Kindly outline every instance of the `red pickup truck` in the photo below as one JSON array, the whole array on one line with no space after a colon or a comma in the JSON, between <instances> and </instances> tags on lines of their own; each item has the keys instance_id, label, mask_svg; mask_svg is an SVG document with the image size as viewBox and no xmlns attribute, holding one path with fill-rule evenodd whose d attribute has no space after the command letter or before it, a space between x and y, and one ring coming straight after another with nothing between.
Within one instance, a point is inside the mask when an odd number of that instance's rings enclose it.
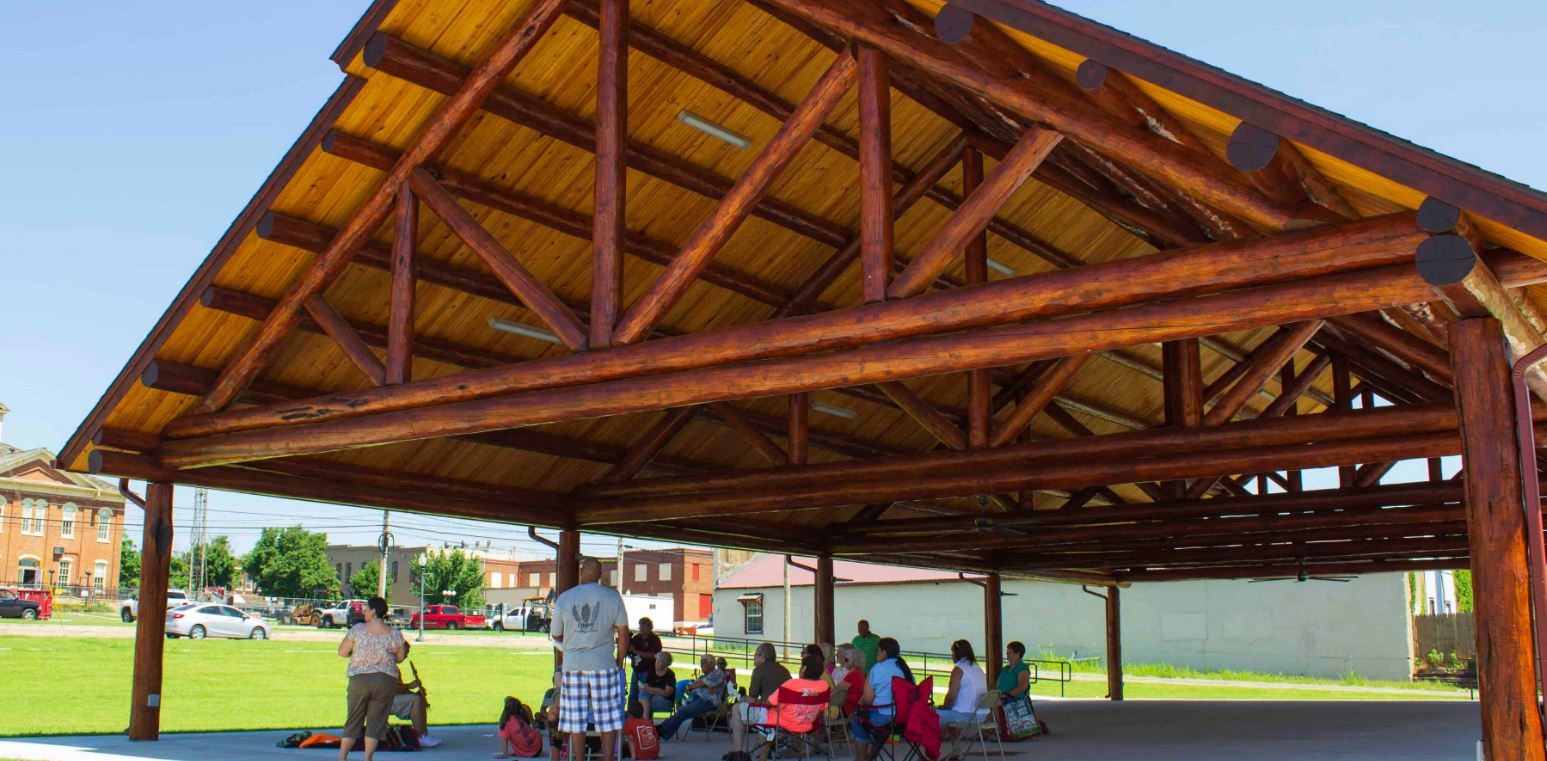
<instances>
[{"instance_id":1,"label":"red pickup truck","mask_svg":"<svg viewBox=\"0 0 1547 761\"><path fill-rule=\"evenodd\" d=\"M423 612L423 629L477 629L486 628L487 624L483 615L475 613L470 614L461 612L456 605L427 605ZM419 628L422 614L414 614L410 620L410 628Z\"/></svg>"}]
</instances>

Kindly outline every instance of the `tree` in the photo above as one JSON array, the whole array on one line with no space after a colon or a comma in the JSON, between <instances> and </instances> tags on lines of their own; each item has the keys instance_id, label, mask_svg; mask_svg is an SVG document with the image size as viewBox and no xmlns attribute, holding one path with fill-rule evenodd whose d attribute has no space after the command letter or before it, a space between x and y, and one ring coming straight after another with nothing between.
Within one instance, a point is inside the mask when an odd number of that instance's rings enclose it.
<instances>
[{"instance_id":1,"label":"tree","mask_svg":"<svg viewBox=\"0 0 1547 761\"><path fill-rule=\"evenodd\" d=\"M134 542L125 534L122 538L120 558L119 579L119 587L138 587L141 563L140 554Z\"/></svg>"},{"instance_id":2,"label":"tree","mask_svg":"<svg viewBox=\"0 0 1547 761\"><path fill-rule=\"evenodd\" d=\"M1457 612L1473 612L1473 590L1471 574L1470 570L1455 570L1453 577L1457 602Z\"/></svg>"},{"instance_id":3,"label":"tree","mask_svg":"<svg viewBox=\"0 0 1547 761\"><path fill-rule=\"evenodd\" d=\"M349 578L348 582L353 595L361 597L367 597L376 594L379 582L379 567L377 562L371 562L363 565ZM391 577L387 579L385 598L390 599L393 585Z\"/></svg>"},{"instance_id":4,"label":"tree","mask_svg":"<svg viewBox=\"0 0 1547 761\"><path fill-rule=\"evenodd\" d=\"M188 553L172 553L169 563L168 580L168 587L174 589L191 590L190 575L190 566Z\"/></svg>"},{"instance_id":5,"label":"tree","mask_svg":"<svg viewBox=\"0 0 1547 761\"><path fill-rule=\"evenodd\" d=\"M428 562L425 569L428 574L428 586L423 590L426 604L449 603L465 608L481 607L484 603L484 581L483 570L478 559L466 555L460 549L449 552L428 552ZM413 567L412 578L416 591L419 587L421 568L416 562ZM448 590L454 592L454 596L443 594Z\"/></svg>"},{"instance_id":6,"label":"tree","mask_svg":"<svg viewBox=\"0 0 1547 761\"><path fill-rule=\"evenodd\" d=\"M237 572L237 558L232 554L229 536L222 535L214 538L207 546L205 552L205 565L204 582L206 586L214 587L231 588Z\"/></svg>"},{"instance_id":7,"label":"tree","mask_svg":"<svg viewBox=\"0 0 1547 761\"><path fill-rule=\"evenodd\" d=\"M253 548L242 560L242 566L261 594L282 597L315 597L320 589L324 596L330 596L339 590L340 581L333 567L329 565L326 554L327 534L310 532L298 525L286 528L264 528Z\"/></svg>"}]
</instances>

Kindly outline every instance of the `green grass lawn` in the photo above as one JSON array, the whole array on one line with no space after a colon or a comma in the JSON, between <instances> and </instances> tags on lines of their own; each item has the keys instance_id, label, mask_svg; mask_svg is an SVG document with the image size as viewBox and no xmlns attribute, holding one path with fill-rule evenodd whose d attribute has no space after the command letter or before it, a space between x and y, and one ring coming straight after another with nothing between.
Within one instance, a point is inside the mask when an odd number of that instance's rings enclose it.
<instances>
[{"instance_id":1,"label":"green grass lawn","mask_svg":"<svg viewBox=\"0 0 1547 761\"><path fill-rule=\"evenodd\" d=\"M265 642L238 640L167 640L161 728L168 732L229 729L331 729L344 720L345 665L330 642L286 642L283 637ZM8 692L8 714L26 720L0 723L0 734L120 733L126 725L132 667L133 640L39 636L0 636L0 661L17 686ZM551 664L547 651L498 647L435 646L429 643L415 647L412 657L430 690L432 724L494 723L506 694L513 694L535 704L549 683ZM1128 698L1275 700L1465 699L1465 691L1435 691L1434 696L1397 696L1371 692L1130 682L1126 688ZM1098 681L1078 681L1066 686L1067 697L1102 697L1106 684ZM1034 684L1034 695L1058 695L1056 683Z\"/></svg>"}]
</instances>

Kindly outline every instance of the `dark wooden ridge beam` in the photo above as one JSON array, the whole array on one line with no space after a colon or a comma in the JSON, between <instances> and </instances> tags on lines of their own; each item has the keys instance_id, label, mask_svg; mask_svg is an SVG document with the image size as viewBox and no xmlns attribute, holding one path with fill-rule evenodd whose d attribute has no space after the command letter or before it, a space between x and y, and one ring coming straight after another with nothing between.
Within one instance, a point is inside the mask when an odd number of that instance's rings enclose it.
<instances>
[{"instance_id":1,"label":"dark wooden ridge beam","mask_svg":"<svg viewBox=\"0 0 1547 761\"><path fill-rule=\"evenodd\" d=\"M1410 301L1427 287L1410 268L1399 265L1034 323L869 345L822 354L773 359L748 365L725 365L593 383L578 394L574 389L556 388L396 411L297 426L292 429L271 428L172 442L163 447L164 462L182 467L364 447L418 438L481 432L572 419L806 391L999 366L1082 352L1221 333L1267 325L1365 311ZM854 313L920 305L923 297L844 310ZM985 290L1014 280L942 292L941 296ZM996 301L992 304L1001 315L1012 310ZM616 360L621 350L600 353ZM395 393L418 383L387 388ZM664 338L651 346L668 345ZM940 315L931 313L937 327Z\"/></svg>"},{"instance_id":2,"label":"dark wooden ridge beam","mask_svg":"<svg viewBox=\"0 0 1547 761\"><path fill-rule=\"evenodd\" d=\"M592 217L488 182L471 175L442 167L426 165L447 190L461 198L577 238L590 240L595 222ZM782 305L789 296L777 287L750 275L711 261L701 276L704 281L769 305ZM332 155L385 171L396 161L398 154L391 148L332 129L323 139L321 148ZM637 232L624 230L622 241L623 252L641 260L664 266L676 256L676 250L672 245ZM260 224L260 236L267 237Z\"/></svg>"},{"instance_id":3,"label":"dark wooden ridge beam","mask_svg":"<svg viewBox=\"0 0 1547 761\"><path fill-rule=\"evenodd\" d=\"M368 67L436 92L446 93L454 90L466 70L464 65L419 48L379 31L366 44L361 61ZM495 90L484 104L485 110L499 117L549 136L588 152L594 150L596 140L594 123L506 85ZM731 188L733 181L705 168L632 140L625 142L624 158L629 167L703 196L719 199ZM764 198L753 206L751 213L800 234L833 247L842 247L850 235L846 228L776 199Z\"/></svg>"},{"instance_id":4,"label":"dark wooden ridge beam","mask_svg":"<svg viewBox=\"0 0 1547 761\"><path fill-rule=\"evenodd\" d=\"M524 17L501 35L487 57L471 70L456 78L447 91L451 97L443 103L420 130L394 166L353 213L328 248L287 292L272 316L247 340L223 369L209 395L193 407L193 413L209 413L225 408L263 367L298 321L305 301L324 290L346 267L349 260L391 211L397 191L415 168L449 144L498 84L532 48L557 19L564 0L539 0Z\"/></svg>"},{"instance_id":5,"label":"dark wooden ridge beam","mask_svg":"<svg viewBox=\"0 0 1547 761\"><path fill-rule=\"evenodd\" d=\"M870 343L864 351L888 351L874 342L1129 304L1149 298L1171 297L1402 262L1424 234L1413 229L1410 214L1283 234L1267 240L1231 242L929 293L906 299L662 340L600 352L528 362L521 365L367 391L345 405L332 398L320 404L313 418L356 416L574 383L589 383L653 372L700 368L717 363L762 359ZM167 428L168 437L177 438L294 423L293 412L278 416L270 408L176 420ZM1106 344L1071 335L1061 344L1082 352L1127 347L1131 342L1106 331L1111 316L1088 318ZM1414 273L1403 269L1358 298L1368 300L1385 289L1387 299L1409 298L1411 293L1389 294L1421 283ZM1500 261L1520 283L1538 276L1547 266L1519 257ZM1178 328L1182 337L1237 329L1235 319L1212 327ZM1000 358L978 357L987 365L1012 365L1040 357L1009 352ZM1308 293L1305 283L1272 286L1324 301L1331 292ZM1324 312L1368 311L1331 305ZM949 344L973 339L976 333L946 339ZM1339 278L1373 278L1369 271ZM1049 330L1046 324L1012 330ZM1151 305L1148 309L1177 310L1176 306ZM1109 283L1120 280L1126 288L1112 289ZM1150 331L1166 331L1165 326L1151 325ZM1387 303L1376 297L1374 307Z\"/></svg>"}]
</instances>

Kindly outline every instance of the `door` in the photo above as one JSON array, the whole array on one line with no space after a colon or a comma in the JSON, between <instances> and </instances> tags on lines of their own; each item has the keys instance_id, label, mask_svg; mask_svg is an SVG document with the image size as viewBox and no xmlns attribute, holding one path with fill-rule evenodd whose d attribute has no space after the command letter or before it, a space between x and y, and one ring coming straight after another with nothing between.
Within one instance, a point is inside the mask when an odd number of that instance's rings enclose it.
<instances>
[{"instance_id":1,"label":"door","mask_svg":"<svg viewBox=\"0 0 1547 761\"><path fill-rule=\"evenodd\" d=\"M221 609L228 623L229 630L232 636L245 638L249 635L253 625L240 610L227 606L222 606Z\"/></svg>"}]
</instances>

